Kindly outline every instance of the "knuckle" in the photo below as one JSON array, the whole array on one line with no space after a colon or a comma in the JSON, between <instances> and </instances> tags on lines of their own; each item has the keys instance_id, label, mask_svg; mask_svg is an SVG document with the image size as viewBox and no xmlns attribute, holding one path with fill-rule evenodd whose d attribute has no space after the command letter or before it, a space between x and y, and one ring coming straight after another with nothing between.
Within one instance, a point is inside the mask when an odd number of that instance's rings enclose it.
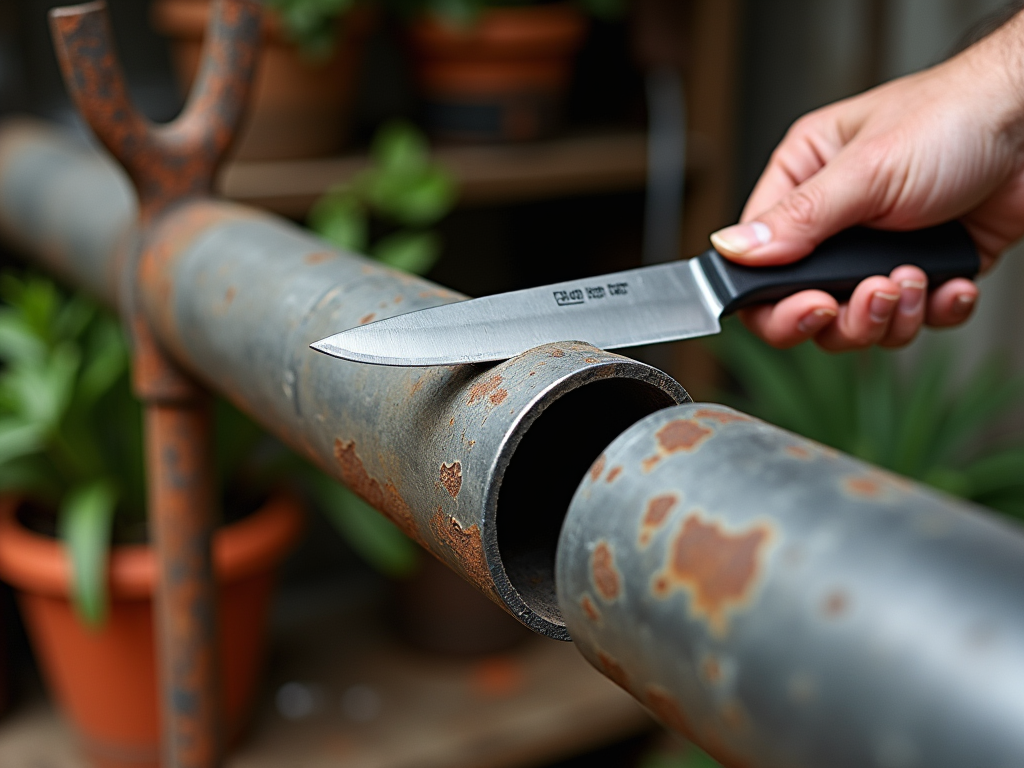
<instances>
[{"instance_id":1,"label":"knuckle","mask_svg":"<svg viewBox=\"0 0 1024 768\"><path fill-rule=\"evenodd\" d=\"M794 224L802 228L812 227L819 220L824 204L822 191L815 185L808 185L797 189L781 200L779 206L781 215Z\"/></svg>"}]
</instances>

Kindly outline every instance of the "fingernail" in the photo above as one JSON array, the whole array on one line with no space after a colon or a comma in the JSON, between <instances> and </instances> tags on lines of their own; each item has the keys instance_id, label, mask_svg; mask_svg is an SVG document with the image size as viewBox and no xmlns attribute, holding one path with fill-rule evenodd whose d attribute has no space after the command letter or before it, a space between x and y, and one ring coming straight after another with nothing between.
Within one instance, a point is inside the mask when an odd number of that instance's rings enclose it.
<instances>
[{"instance_id":1,"label":"fingernail","mask_svg":"<svg viewBox=\"0 0 1024 768\"><path fill-rule=\"evenodd\" d=\"M872 296L869 306L869 314L870 318L874 323L879 324L886 322L891 316L897 302L900 298L900 294L894 294L877 291Z\"/></svg>"},{"instance_id":2,"label":"fingernail","mask_svg":"<svg viewBox=\"0 0 1024 768\"><path fill-rule=\"evenodd\" d=\"M822 329L836 317L836 311L830 308L818 308L804 315L798 323L798 329L802 334L810 336L816 333Z\"/></svg>"},{"instance_id":3,"label":"fingernail","mask_svg":"<svg viewBox=\"0 0 1024 768\"><path fill-rule=\"evenodd\" d=\"M952 310L955 314L962 315L968 314L971 310L976 301L976 296L969 294L960 294L955 299L952 306Z\"/></svg>"},{"instance_id":4,"label":"fingernail","mask_svg":"<svg viewBox=\"0 0 1024 768\"><path fill-rule=\"evenodd\" d=\"M761 222L752 222L730 226L714 233L710 237L712 243L717 250L727 252L734 255L741 255L746 253L770 242L772 238L771 229L765 224Z\"/></svg>"},{"instance_id":5,"label":"fingernail","mask_svg":"<svg viewBox=\"0 0 1024 768\"><path fill-rule=\"evenodd\" d=\"M913 315L919 312L924 300L927 283L923 281L908 280L900 281L901 292L899 302L899 310L901 314L908 315Z\"/></svg>"}]
</instances>

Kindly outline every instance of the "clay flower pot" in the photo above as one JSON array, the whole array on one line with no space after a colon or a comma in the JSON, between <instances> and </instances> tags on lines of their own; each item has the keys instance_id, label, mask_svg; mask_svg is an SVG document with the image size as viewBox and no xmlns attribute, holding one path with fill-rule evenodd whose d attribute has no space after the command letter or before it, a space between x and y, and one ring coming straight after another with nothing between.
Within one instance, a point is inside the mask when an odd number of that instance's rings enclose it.
<instances>
[{"instance_id":1,"label":"clay flower pot","mask_svg":"<svg viewBox=\"0 0 1024 768\"><path fill-rule=\"evenodd\" d=\"M25 528L16 517L17 500L4 498L0 500L0 576L14 586L35 652L53 695L74 726L86 754L97 768L158 768L160 731L152 607L156 563L153 550L145 545L115 546L109 564L110 601L106 623L97 631L82 625L69 600L70 563L60 542ZM219 626L220 630L224 720L229 738L236 738L244 726L257 686L264 647L264 630L277 567L301 530L301 508L293 498L279 495L249 517L218 530L214 540L214 563L220 589Z\"/></svg>"},{"instance_id":2,"label":"clay flower pot","mask_svg":"<svg viewBox=\"0 0 1024 768\"><path fill-rule=\"evenodd\" d=\"M429 128L438 137L459 140L494 141L516 141L534 139L550 134L559 126L561 107L571 76L574 55L583 40L587 22L582 12L570 4L484 9L475 23L463 29L431 16L422 17L411 26L410 35L418 81L425 101Z\"/></svg>"},{"instance_id":3,"label":"clay flower pot","mask_svg":"<svg viewBox=\"0 0 1024 768\"><path fill-rule=\"evenodd\" d=\"M277 18L269 12L265 14L264 37L251 93L247 117L234 150L234 158L242 160L278 160L312 158L336 154L346 143L358 67L373 19L373 12L368 7L358 7L341 18L339 37L332 56L324 61L309 61L285 37ZM187 93L197 71L206 24L211 10L211 0L156 0L151 10L154 29L170 38L172 61L183 93Z\"/></svg>"}]
</instances>

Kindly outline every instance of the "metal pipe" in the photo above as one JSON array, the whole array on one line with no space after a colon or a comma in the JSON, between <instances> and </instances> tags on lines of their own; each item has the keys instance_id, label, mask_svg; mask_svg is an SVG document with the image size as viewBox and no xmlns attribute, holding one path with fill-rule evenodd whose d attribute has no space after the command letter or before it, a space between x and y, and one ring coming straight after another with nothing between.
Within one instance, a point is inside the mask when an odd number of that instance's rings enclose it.
<instances>
[{"instance_id":1,"label":"metal pipe","mask_svg":"<svg viewBox=\"0 0 1024 768\"><path fill-rule=\"evenodd\" d=\"M527 625L549 636L568 639L554 595L554 549L558 526L577 483L595 457L622 430L648 413L686 399L685 391L667 375L641 363L574 342L543 347L500 365L414 369L386 368L342 362L310 351L306 345L339 329L409 310L461 299L460 294L331 247L304 230L274 216L232 204L207 200L187 203L168 210L152 232L151 246L141 268L147 322L172 357L212 390L219 391L288 444L347 485ZM8 238L76 285L86 286L116 305L117 237L100 233L129 219L117 175L88 152L47 131L31 131L23 124L0 128L0 225ZM78 243L90 244L89 258L77 259ZM79 204L91 206L89 219L73 214ZM107 190L105 202L93 190Z\"/></svg>"},{"instance_id":2,"label":"metal pipe","mask_svg":"<svg viewBox=\"0 0 1024 768\"><path fill-rule=\"evenodd\" d=\"M619 436L594 464L572 500L558 544L557 589L563 617L578 648L593 665L645 704L666 725L688 736L728 766L851 768L961 768L966 765L1005 768L1024 765L1024 540L1020 528L974 507L722 406L691 404L654 413Z\"/></svg>"}]
</instances>

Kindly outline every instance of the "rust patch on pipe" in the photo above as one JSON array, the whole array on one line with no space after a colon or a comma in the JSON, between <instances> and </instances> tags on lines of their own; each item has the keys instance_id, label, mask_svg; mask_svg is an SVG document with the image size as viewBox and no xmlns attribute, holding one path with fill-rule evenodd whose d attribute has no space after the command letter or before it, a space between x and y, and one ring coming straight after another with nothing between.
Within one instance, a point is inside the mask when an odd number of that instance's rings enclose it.
<instances>
[{"instance_id":1,"label":"rust patch on pipe","mask_svg":"<svg viewBox=\"0 0 1024 768\"><path fill-rule=\"evenodd\" d=\"M224 301L225 306L230 306L237 294L237 290L234 286L230 286L226 291Z\"/></svg>"},{"instance_id":2,"label":"rust patch on pipe","mask_svg":"<svg viewBox=\"0 0 1024 768\"><path fill-rule=\"evenodd\" d=\"M446 463L442 463L440 469L440 483L447 491L452 499L456 499L460 491L462 483L462 469L460 461L455 461L450 464Z\"/></svg>"},{"instance_id":3,"label":"rust patch on pipe","mask_svg":"<svg viewBox=\"0 0 1024 768\"><path fill-rule=\"evenodd\" d=\"M498 405L502 403L507 397L509 393L506 389L498 389L488 397L492 405Z\"/></svg>"},{"instance_id":4,"label":"rust patch on pipe","mask_svg":"<svg viewBox=\"0 0 1024 768\"><path fill-rule=\"evenodd\" d=\"M616 466L610 470L606 479L606 483L612 483L616 480L623 470L622 466Z\"/></svg>"},{"instance_id":5,"label":"rust patch on pipe","mask_svg":"<svg viewBox=\"0 0 1024 768\"><path fill-rule=\"evenodd\" d=\"M695 742L695 732L675 698L666 689L652 684L647 686L645 700L646 705L659 721L669 728L685 736Z\"/></svg>"},{"instance_id":6,"label":"rust patch on pipe","mask_svg":"<svg viewBox=\"0 0 1024 768\"><path fill-rule=\"evenodd\" d=\"M666 598L677 588L690 593L690 615L707 620L714 634L721 636L727 632L727 611L747 603L757 583L763 551L772 536L767 524L759 524L741 532L728 532L716 522L704 522L695 511L686 517L678 534L669 547L668 560L663 571L655 576L652 588L655 597Z\"/></svg>"},{"instance_id":7,"label":"rust patch on pipe","mask_svg":"<svg viewBox=\"0 0 1024 768\"><path fill-rule=\"evenodd\" d=\"M601 617L600 611L597 608L590 596L585 594L580 601L581 608L588 619L596 623L601 621Z\"/></svg>"},{"instance_id":8,"label":"rust patch on pipe","mask_svg":"<svg viewBox=\"0 0 1024 768\"><path fill-rule=\"evenodd\" d=\"M592 482L596 482L603 472L606 461L605 455L601 454L593 464L591 467L589 472Z\"/></svg>"},{"instance_id":9,"label":"rust patch on pipe","mask_svg":"<svg viewBox=\"0 0 1024 768\"><path fill-rule=\"evenodd\" d=\"M376 317L376 313L371 312L363 316L359 321L359 325L367 324L372 321Z\"/></svg>"},{"instance_id":10,"label":"rust patch on pipe","mask_svg":"<svg viewBox=\"0 0 1024 768\"><path fill-rule=\"evenodd\" d=\"M821 611L824 616L829 619L836 619L845 614L849 607L849 598L847 594L841 590L835 590L827 595L822 602Z\"/></svg>"},{"instance_id":11,"label":"rust patch on pipe","mask_svg":"<svg viewBox=\"0 0 1024 768\"><path fill-rule=\"evenodd\" d=\"M843 493L858 500L885 502L892 500L894 495L912 490L914 486L909 481L901 477L877 470L868 470L863 473L844 477L841 482L841 486Z\"/></svg>"},{"instance_id":12,"label":"rust patch on pipe","mask_svg":"<svg viewBox=\"0 0 1024 768\"><path fill-rule=\"evenodd\" d=\"M723 673L719 659L713 655L709 655L703 661L700 668L701 674L703 678L713 685L716 685L722 681Z\"/></svg>"},{"instance_id":13,"label":"rust patch on pipe","mask_svg":"<svg viewBox=\"0 0 1024 768\"><path fill-rule=\"evenodd\" d=\"M303 260L306 265L316 265L337 258L337 254L330 251L318 251L306 255Z\"/></svg>"},{"instance_id":14,"label":"rust patch on pipe","mask_svg":"<svg viewBox=\"0 0 1024 768\"><path fill-rule=\"evenodd\" d=\"M430 521L430 526L437 540L452 552L464 576L471 582L501 604L494 588L493 581L486 562L479 527L475 524L465 528L453 517L444 513L440 506Z\"/></svg>"},{"instance_id":15,"label":"rust patch on pipe","mask_svg":"<svg viewBox=\"0 0 1024 768\"><path fill-rule=\"evenodd\" d=\"M785 447L784 451L789 456L796 459L806 461L810 460L812 457L812 453L802 446L798 445L790 445Z\"/></svg>"},{"instance_id":16,"label":"rust patch on pipe","mask_svg":"<svg viewBox=\"0 0 1024 768\"><path fill-rule=\"evenodd\" d=\"M614 561L613 551L607 542L602 541L595 548L591 559L593 581L595 588L601 597L610 602L615 600L619 596L621 587L621 578Z\"/></svg>"},{"instance_id":17,"label":"rust patch on pipe","mask_svg":"<svg viewBox=\"0 0 1024 768\"><path fill-rule=\"evenodd\" d=\"M625 690L629 691L629 679L627 674L623 667L612 657L602 651L598 651L597 655L601 669L608 678Z\"/></svg>"},{"instance_id":18,"label":"rust patch on pipe","mask_svg":"<svg viewBox=\"0 0 1024 768\"><path fill-rule=\"evenodd\" d=\"M649 501L644 515L642 519L639 537L639 543L641 547L646 547L654 533L662 526L673 508L680 501L676 494L662 494Z\"/></svg>"},{"instance_id":19,"label":"rust patch on pipe","mask_svg":"<svg viewBox=\"0 0 1024 768\"><path fill-rule=\"evenodd\" d=\"M588 357L584 359L584 362L590 364L595 364L599 362L601 362L596 358L592 357Z\"/></svg>"},{"instance_id":20,"label":"rust patch on pipe","mask_svg":"<svg viewBox=\"0 0 1024 768\"><path fill-rule=\"evenodd\" d=\"M376 509L380 511L405 533L422 545L426 546L410 508L391 481L382 483L368 474L361 460L357 455L354 441L345 442L336 438L334 445L334 454L345 485Z\"/></svg>"},{"instance_id":21,"label":"rust patch on pipe","mask_svg":"<svg viewBox=\"0 0 1024 768\"><path fill-rule=\"evenodd\" d=\"M559 358L564 357L565 353L562 349L554 348L550 353L551 357Z\"/></svg>"},{"instance_id":22,"label":"rust patch on pipe","mask_svg":"<svg viewBox=\"0 0 1024 768\"><path fill-rule=\"evenodd\" d=\"M703 419L713 421L723 425L725 424L739 422L748 422L754 420L750 417L742 414L726 412L713 409L700 409L693 414L693 418Z\"/></svg>"},{"instance_id":23,"label":"rust patch on pipe","mask_svg":"<svg viewBox=\"0 0 1024 768\"><path fill-rule=\"evenodd\" d=\"M714 433L711 429L701 426L691 419L677 419L667 424L656 433L656 437L660 450L670 454L681 451L690 452L695 450L710 436Z\"/></svg>"},{"instance_id":24,"label":"rust patch on pipe","mask_svg":"<svg viewBox=\"0 0 1024 768\"><path fill-rule=\"evenodd\" d=\"M657 454L646 458L641 461L641 468L644 473L648 473L660 462L662 457Z\"/></svg>"},{"instance_id":25,"label":"rust patch on pipe","mask_svg":"<svg viewBox=\"0 0 1024 768\"><path fill-rule=\"evenodd\" d=\"M503 377L497 374L484 381L476 383L470 390L467 404L472 405L478 401L488 397L498 389L503 382Z\"/></svg>"}]
</instances>

